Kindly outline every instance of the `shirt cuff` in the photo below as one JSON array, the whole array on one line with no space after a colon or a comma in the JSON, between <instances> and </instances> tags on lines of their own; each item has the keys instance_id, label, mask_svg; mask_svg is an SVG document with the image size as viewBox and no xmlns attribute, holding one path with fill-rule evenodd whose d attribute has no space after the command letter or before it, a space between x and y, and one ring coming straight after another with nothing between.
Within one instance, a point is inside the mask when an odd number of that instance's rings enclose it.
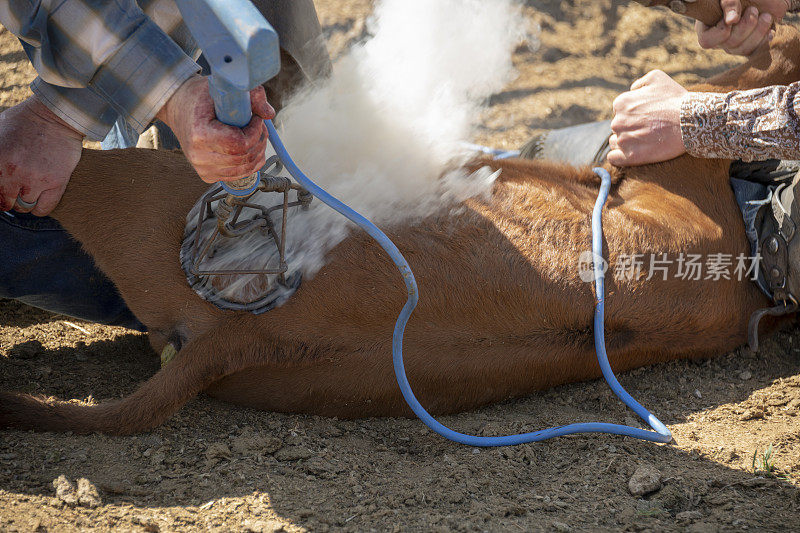
<instances>
[{"instance_id":1,"label":"shirt cuff","mask_svg":"<svg viewBox=\"0 0 800 533\"><path fill-rule=\"evenodd\" d=\"M703 158L735 158L732 142L724 128L726 123L727 115L727 103L726 94L689 92L682 100L680 124L683 143L688 153L693 156Z\"/></svg>"},{"instance_id":2,"label":"shirt cuff","mask_svg":"<svg viewBox=\"0 0 800 533\"><path fill-rule=\"evenodd\" d=\"M87 140L99 141L104 138L118 117L111 105L89 88L69 88L53 85L45 81L40 77L36 77L30 86L32 91L44 105L73 128L83 133Z\"/></svg>"},{"instance_id":3,"label":"shirt cuff","mask_svg":"<svg viewBox=\"0 0 800 533\"><path fill-rule=\"evenodd\" d=\"M149 18L135 30L116 53L99 69L88 86L110 104L114 111L139 133L143 132L166 102L184 81L200 71L200 67L171 39Z\"/></svg>"}]
</instances>

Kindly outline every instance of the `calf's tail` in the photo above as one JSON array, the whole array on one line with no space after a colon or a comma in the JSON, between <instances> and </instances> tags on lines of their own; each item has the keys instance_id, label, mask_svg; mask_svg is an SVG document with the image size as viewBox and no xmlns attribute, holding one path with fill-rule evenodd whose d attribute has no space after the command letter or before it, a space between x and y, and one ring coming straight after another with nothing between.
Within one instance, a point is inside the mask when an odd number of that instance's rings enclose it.
<instances>
[{"instance_id":1,"label":"calf's tail","mask_svg":"<svg viewBox=\"0 0 800 533\"><path fill-rule=\"evenodd\" d=\"M148 430L162 423L193 397L212 383L227 374L230 367L229 359L214 357L226 351L221 349L221 336L212 331L188 342L174 359L127 397L94 405L84 405L20 393L0 392L0 429L9 429L47 431L71 431L82 434L97 432L119 435L124 435Z\"/></svg>"}]
</instances>

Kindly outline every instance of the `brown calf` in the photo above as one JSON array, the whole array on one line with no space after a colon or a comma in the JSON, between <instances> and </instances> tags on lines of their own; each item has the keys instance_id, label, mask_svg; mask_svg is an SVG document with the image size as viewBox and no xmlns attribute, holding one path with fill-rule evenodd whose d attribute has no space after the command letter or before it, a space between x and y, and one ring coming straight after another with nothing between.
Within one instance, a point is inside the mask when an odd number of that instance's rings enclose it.
<instances>
[{"instance_id":1,"label":"brown calf","mask_svg":"<svg viewBox=\"0 0 800 533\"><path fill-rule=\"evenodd\" d=\"M149 328L152 346L159 352L170 339L183 339L177 357L127 398L89 406L12 393L0 393L0 427L126 434L155 427L202 390L226 402L263 409L347 417L409 414L394 379L390 355L391 330L406 296L393 265L368 237L356 231L329 254L329 263L284 305L263 315L221 311L192 292L177 258L186 214L206 188L179 153L132 149L106 152L86 150L55 216L78 240L116 284L135 315ZM418 279L422 298L405 335L406 368L420 401L435 414L459 411L564 383L600 376L592 343L593 289L579 279L578 256L590 246L590 213L598 191L598 180L589 169L542 162L508 160L475 162L473 166L490 165L503 171L489 200L467 200L458 212L447 209L415 226L391 227L387 232L408 259ZM728 183L729 161L696 159L684 156L666 163L612 171L614 183L604 215L605 253L613 266L622 255L664 253L674 260L680 253L737 255L749 253L742 221ZM737 347L745 341L747 318L767 301L751 282L734 280L622 279L608 278L607 335L611 366L620 371L671 359L708 356ZM703 90L746 88L800 79L798 32L782 26L770 49L761 51L743 66L709 81Z\"/></svg>"}]
</instances>

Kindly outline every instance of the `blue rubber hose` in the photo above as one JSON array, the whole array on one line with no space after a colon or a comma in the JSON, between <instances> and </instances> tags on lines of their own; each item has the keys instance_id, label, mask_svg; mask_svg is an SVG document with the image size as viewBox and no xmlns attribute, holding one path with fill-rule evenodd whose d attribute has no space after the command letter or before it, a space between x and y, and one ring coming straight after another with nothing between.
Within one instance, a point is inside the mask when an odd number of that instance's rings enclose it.
<instances>
[{"instance_id":1,"label":"blue rubber hose","mask_svg":"<svg viewBox=\"0 0 800 533\"><path fill-rule=\"evenodd\" d=\"M408 293L408 298L399 315L394 329L392 348L395 373L401 391L410 408L430 429L444 437L459 443L480 447L502 446L534 442L576 433L606 433L633 437L649 441L665 443L671 441L672 437L666 426L640 404L620 385L611 368L606 354L604 332L604 267L596 260L602 257L602 210L608 196L611 183L609 173L600 167L594 170L601 179L601 187L592 215L592 246L597 299L594 320L595 348L602 373L615 395L642 418L654 430L652 431L611 423L576 423L527 433L504 436L486 437L463 434L446 427L429 414L415 397L405 372L402 352L405 327L418 301L418 291L416 281L409 265L393 242L370 221L319 187L298 168L287 152L271 121L266 119L270 142L284 166L296 181L321 201L335 210L364 230L386 251L401 273Z\"/></svg>"}]
</instances>

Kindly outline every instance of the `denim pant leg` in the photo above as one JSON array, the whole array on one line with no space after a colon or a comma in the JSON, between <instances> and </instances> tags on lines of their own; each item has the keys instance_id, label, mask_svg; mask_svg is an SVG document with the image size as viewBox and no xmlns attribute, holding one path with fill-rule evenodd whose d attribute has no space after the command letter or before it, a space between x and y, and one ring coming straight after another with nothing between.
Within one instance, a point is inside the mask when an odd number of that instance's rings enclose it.
<instances>
[{"instance_id":1,"label":"denim pant leg","mask_svg":"<svg viewBox=\"0 0 800 533\"><path fill-rule=\"evenodd\" d=\"M91 257L82 250L77 242L53 218L6 212L0 212L0 248L3 252L0 264L0 297L14 299L35 307L89 321L144 331L145 327L139 322L127 307L113 283L97 269Z\"/></svg>"},{"instance_id":2,"label":"denim pant leg","mask_svg":"<svg viewBox=\"0 0 800 533\"><path fill-rule=\"evenodd\" d=\"M118 119L113 126L103 141L101 141L101 148L105 150L125 148L135 147L138 141L139 135L125 120Z\"/></svg>"}]
</instances>

